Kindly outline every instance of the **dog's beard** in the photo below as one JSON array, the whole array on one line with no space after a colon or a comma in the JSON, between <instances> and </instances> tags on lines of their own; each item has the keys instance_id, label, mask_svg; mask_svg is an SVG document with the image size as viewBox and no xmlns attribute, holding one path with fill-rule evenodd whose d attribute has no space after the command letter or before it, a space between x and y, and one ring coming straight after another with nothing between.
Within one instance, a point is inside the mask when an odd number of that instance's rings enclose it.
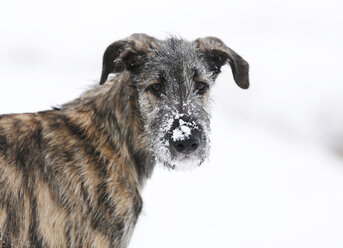
<instances>
[{"instance_id":1,"label":"dog's beard","mask_svg":"<svg viewBox=\"0 0 343 248\"><path fill-rule=\"evenodd\" d=\"M186 158L176 159L169 161L164 165L173 170L184 171L193 169L198 167L203 163L205 159L193 156L190 156Z\"/></svg>"}]
</instances>

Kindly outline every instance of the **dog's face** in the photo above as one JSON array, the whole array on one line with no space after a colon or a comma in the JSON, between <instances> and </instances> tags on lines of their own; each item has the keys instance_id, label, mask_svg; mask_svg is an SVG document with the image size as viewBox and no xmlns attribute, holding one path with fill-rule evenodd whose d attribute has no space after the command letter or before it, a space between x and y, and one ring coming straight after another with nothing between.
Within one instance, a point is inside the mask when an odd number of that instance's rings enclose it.
<instances>
[{"instance_id":1,"label":"dog's face","mask_svg":"<svg viewBox=\"0 0 343 248\"><path fill-rule=\"evenodd\" d=\"M172 38L166 41L160 42L160 46L158 50L154 52L146 63L137 81L139 92L139 104L140 112L145 121L146 131L150 136L151 150L160 161L171 168L180 169L193 165L200 165L207 156L209 148L209 126L210 122L209 109L209 90L212 85L214 80L213 75L207 68L206 63L201 57L201 55L193 44L182 40Z\"/></svg>"},{"instance_id":2,"label":"dog's face","mask_svg":"<svg viewBox=\"0 0 343 248\"><path fill-rule=\"evenodd\" d=\"M113 43L107 49L104 56L104 67L101 82L106 81L108 73L126 70L131 72L133 85L137 90L139 113L145 125L145 129L150 139L150 149L156 159L168 167L174 169L183 169L200 165L207 158L209 151L209 134L210 124L209 101L209 92L221 68L226 62L230 62L237 84L243 88L248 88L249 84L248 77L248 64L238 55L222 43L219 39L213 38L198 39L192 43L181 39L173 38L163 41L141 34L135 34L126 40Z\"/></svg>"}]
</instances>

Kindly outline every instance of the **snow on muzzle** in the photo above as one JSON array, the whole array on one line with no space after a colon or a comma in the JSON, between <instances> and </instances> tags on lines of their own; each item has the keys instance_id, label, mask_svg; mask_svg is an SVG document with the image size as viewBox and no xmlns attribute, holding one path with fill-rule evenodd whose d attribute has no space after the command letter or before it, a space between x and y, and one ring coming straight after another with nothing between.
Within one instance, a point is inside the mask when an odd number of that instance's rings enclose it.
<instances>
[{"instance_id":1,"label":"snow on muzzle","mask_svg":"<svg viewBox=\"0 0 343 248\"><path fill-rule=\"evenodd\" d=\"M175 119L169 134L169 141L171 145L171 147L177 151L178 152L184 154L190 154L195 151L197 150L200 145L201 141L201 132L199 126L193 121L188 121L184 118L180 119Z\"/></svg>"}]
</instances>

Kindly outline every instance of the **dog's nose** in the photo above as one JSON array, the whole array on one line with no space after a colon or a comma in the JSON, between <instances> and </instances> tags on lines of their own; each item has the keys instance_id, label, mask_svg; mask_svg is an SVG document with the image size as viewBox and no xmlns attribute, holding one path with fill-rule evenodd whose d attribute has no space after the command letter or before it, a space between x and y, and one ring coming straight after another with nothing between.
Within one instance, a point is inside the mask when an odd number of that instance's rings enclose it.
<instances>
[{"instance_id":1,"label":"dog's nose","mask_svg":"<svg viewBox=\"0 0 343 248\"><path fill-rule=\"evenodd\" d=\"M200 132L199 132L196 130L195 130L191 132L191 135L181 140L177 140L171 139L171 143L174 148L179 152L185 154L189 154L195 151L199 147L200 141Z\"/></svg>"}]
</instances>

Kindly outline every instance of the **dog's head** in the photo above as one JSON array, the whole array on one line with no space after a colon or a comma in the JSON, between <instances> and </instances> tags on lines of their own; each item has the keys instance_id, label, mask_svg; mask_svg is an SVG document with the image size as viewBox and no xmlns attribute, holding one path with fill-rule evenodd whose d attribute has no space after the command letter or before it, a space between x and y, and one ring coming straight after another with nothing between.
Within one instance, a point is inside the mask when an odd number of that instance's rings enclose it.
<instances>
[{"instance_id":1,"label":"dog's head","mask_svg":"<svg viewBox=\"0 0 343 248\"><path fill-rule=\"evenodd\" d=\"M235 82L240 87L246 90L249 86L248 63L220 40L214 37L201 38L191 42L173 37L162 41L143 34L135 34L126 39L114 42L106 49L103 60L103 69L100 84L104 84L110 73L119 73L125 71L129 72L132 79L131 83L137 89L137 100L139 112L150 140L150 149L155 158L170 168L179 169L200 165L208 156L209 148L209 133L210 125L209 102L209 92L223 65L227 63L231 66Z\"/></svg>"}]
</instances>

